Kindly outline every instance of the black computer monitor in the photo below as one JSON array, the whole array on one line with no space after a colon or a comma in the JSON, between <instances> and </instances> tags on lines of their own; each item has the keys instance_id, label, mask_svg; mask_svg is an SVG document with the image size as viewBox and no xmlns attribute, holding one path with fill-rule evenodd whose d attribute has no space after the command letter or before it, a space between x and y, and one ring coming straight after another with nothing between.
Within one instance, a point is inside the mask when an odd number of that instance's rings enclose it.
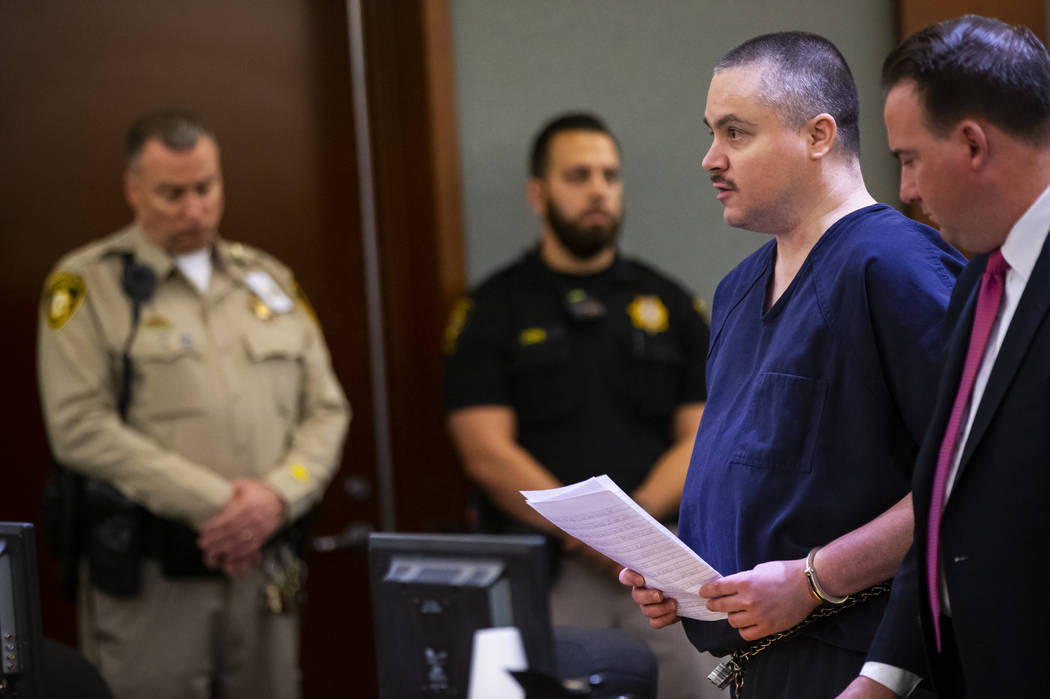
<instances>
[{"instance_id":1,"label":"black computer monitor","mask_svg":"<svg viewBox=\"0 0 1050 699\"><path fill-rule=\"evenodd\" d=\"M40 696L41 639L42 639L37 566L33 526L25 523L0 522L0 645L2 664L0 668L0 697L21 699Z\"/></svg>"},{"instance_id":2,"label":"black computer monitor","mask_svg":"<svg viewBox=\"0 0 1050 699\"><path fill-rule=\"evenodd\" d=\"M406 697L467 697L473 632L480 628L515 626L520 630L529 668L552 675L556 674L549 611L547 556L544 539L538 536L395 534L372 534L369 539L369 561L380 694L384 699L400 699Z\"/></svg>"}]
</instances>

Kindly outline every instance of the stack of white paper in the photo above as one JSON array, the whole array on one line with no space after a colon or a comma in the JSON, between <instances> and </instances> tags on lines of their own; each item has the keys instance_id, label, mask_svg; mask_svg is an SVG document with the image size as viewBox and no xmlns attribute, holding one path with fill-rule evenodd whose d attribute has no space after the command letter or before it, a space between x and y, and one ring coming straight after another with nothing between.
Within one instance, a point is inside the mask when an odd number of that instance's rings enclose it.
<instances>
[{"instance_id":1,"label":"stack of white paper","mask_svg":"<svg viewBox=\"0 0 1050 699\"><path fill-rule=\"evenodd\" d=\"M639 572L645 579L647 587L662 590L665 597L677 599L679 616L703 620L726 619L726 613L708 611L698 592L701 585L720 576L717 572L628 496L605 474L574 484L549 490L521 491L530 506L562 530L624 566Z\"/></svg>"}]
</instances>

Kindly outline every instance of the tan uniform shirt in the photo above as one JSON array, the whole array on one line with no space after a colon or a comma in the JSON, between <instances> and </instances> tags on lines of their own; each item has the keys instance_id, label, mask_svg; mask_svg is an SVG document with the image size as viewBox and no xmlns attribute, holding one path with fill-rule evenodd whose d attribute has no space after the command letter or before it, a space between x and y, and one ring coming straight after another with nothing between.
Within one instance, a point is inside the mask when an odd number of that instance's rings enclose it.
<instances>
[{"instance_id":1,"label":"tan uniform shirt","mask_svg":"<svg viewBox=\"0 0 1050 699\"><path fill-rule=\"evenodd\" d=\"M68 254L59 262L45 287L38 338L38 367L45 421L57 460L88 476L108 482L158 515L185 522L198 529L226 503L232 492L230 478L255 478L272 486L284 499L289 520L298 517L320 498L337 465L351 410L334 374L322 333L287 268L266 254L237 243L216 241L209 290L204 294L179 271L171 257L133 226ZM154 270L157 282L152 297L142 307L139 327L130 350L134 369L126 424L117 415L117 397L122 378L122 358L131 327L131 301L121 285L125 253ZM268 279L276 283L276 291L258 291Z\"/></svg>"}]
</instances>

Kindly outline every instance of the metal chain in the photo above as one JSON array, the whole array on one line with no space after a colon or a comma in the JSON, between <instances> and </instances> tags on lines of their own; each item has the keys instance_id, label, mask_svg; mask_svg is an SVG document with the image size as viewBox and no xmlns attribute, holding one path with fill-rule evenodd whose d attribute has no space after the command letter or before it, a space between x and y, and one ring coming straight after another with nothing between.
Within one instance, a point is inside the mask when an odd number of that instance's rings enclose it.
<instances>
[{"instance_id":1,"label":"metal chain","mask_svg":"<svg viewBox=\"0 0 1050 699\"><path fill-rule=\"evenodd\" d=\"M765 637L744 647L733 651L730 659L722 663L709 675L708 679L718 685L720 689L732 684L734 698L739 699L743 688L743 671L745 666L757 656L773 645L794 635L799 631L816 621L833 616L860 603L888 593L890 589L890 582L882 582L848 597L843 603L836 605L822 604L796 625L788 629Z\"/></svg>"}]
</instances>

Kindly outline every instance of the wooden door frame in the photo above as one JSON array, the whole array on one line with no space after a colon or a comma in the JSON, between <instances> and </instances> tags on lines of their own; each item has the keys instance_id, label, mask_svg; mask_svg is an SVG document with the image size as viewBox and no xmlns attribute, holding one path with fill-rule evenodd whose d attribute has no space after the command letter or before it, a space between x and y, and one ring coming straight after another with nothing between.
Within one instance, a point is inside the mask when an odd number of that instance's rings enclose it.
<instances>
[{"instance_id":1,"label":"wooden door frame","mask_svg":"<svg viewBox=\"0 0 1050 699\"><path fill-rule=\"evenodd\" d=\"M448 311L466 287L450 7L448 0L348 0L348 15L360 1L371 152L371 161L382 317L391 473L378 476L389 481L397 511L383 527L404 531L462 531L465 520L466 481L446 431L441 399L442 339Z\"/></svg>"},{"instance_id":2,"label":"wooden door frame","mask_svg":"<svg viewBox=\"0 0 1050 699\"><path fill-rule=\"evenodd\" d=\"M979 14L1000 19L1011 24L1019 24L1029 27L1045 44L1046 38L1046 7L1043 0L898 0L897 5L898 33L898 42L931 24L970 13Z\"/></svg>"}]
</instances>

